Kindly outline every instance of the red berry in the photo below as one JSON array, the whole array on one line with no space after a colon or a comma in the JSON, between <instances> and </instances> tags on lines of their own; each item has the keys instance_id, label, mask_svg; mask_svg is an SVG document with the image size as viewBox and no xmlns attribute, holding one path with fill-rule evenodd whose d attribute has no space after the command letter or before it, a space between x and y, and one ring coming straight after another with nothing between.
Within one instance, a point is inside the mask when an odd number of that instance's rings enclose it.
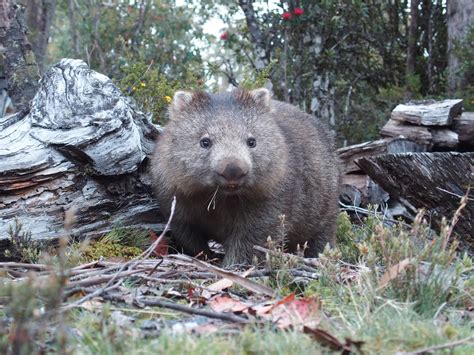
<instances>
[{"instance_id":1,"label":"red berry","mask_svg":"<svg viewBox=\"0 0 474 355\"><path fill-rule=\"evenodd\" d=\"M291 13L287 12L283 13L282 16L283 20L288 21L286 20L290 20L292 16Z\"/></svg>"},{"instance_id":2,"label":"red berry","mask_svg":"<svg viewBox=\"0 0 474 355\"><path fill-rule=\"evenodd\" d=\"M300 16L304 14L304 10L301 8L298 7L294 9L293 14L296 16Z\"/></svg>"},{"instance_id":3,"label":"red berry","mask_svg":"<svg viewBox=\"0 0 474 355\"><path fill-rule=\"evenodd\" d=\"M224 32L220 35L220 39L223 40L227 40L228 38L228 32Z\"/></svg>"}]
</instances>

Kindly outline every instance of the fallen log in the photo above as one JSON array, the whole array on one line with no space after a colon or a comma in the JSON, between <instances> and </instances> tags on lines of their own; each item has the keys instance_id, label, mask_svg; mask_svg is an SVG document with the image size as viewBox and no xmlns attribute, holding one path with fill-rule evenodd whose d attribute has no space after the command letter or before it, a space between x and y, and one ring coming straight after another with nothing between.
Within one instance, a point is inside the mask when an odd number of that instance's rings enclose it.
<instances>
[{"instance_id":1,"label":"fallen log","mask_svg":"<svg viewBox=\"0 0 474 355\"><path fill-rule=\"evenodd\" d=\"M394 120L401 122L406 122L417 125L430 126L446 126L451 124L452 120L462 112L463 102L461 99L450 100L436 101L432 100L414 101L404 104L400 104L392 111L391 118Z\"/></svg>"},{"instance_id":2,"label":"fallen log","mask_svg":"<svg viewBox=\"0 0 474 355\"><path fill-rule=\"evenodd\" d=\"M385 138L341 148L336 151L341 162L341 169L344 174L362 171L355 163L355 160L362 157L373 156L389 153L390 154L406 152L421 152L426 151L427 147L412 140L404 138L394 137L396 138Z\"/></svg>"},{"instance_id":3,"label":"fallen log","mask_svg":"<svg viewBox=\"0 0 474 355\"><path fill-rule=\"evenodd\" d=\"M460 205L462 197L469 191L467 203L454 230L463 245L474 251L474 189L472 189L474 181L474 153L442 152L435 153L419 153L389 154L373 157L361 158L355 162L370 177L394 198L402 201L406 200L410 204L417 208L426 208L433 222L439 227L443 215L449 220Z\"/></svg>"},{"instance_id":4,"label":"fallen log","mask_svg":"<svg viewBox=\"0 0 474 355\"><path fill-rule=\"evenodd\" d=\"M453 128L452 126L453 131L457 133L460 143L467 148L474 149L474 112L465 112L460 116L456 117L453 121Z\"/></svg>"},{"instance_id":5,"label":"fallen log","mask_svg":"<svg viewBox=\"0 0 474 355\"><path fill-rule=\"evenodd\" d=\"M30 231L34 239L52 240L64 233L64 217L67 210L74 210L76 222L68 233L74 237L86 238L102 234L117 226L135 227L160 229L164 220L155 201L152 197L148 175L144 172L148 155L152 151L158 128L152 124L150 117L139 111L106 76L93 71L81 60L64 59L45 74L27 116L18 114L0 118L0 243L9 240L9 229L19 222L23 225L23 232Z\"/></svg>"},{"instance_id":6,"label":"fallen log","mask_svg":"<svg viewBox=\"0 0 474 355\"><path fill-rule=\"evenodd\" d=\"M389 199L389 195L384 190L365 174L355 162L357 159L385 154L391 154L409 152L421 152L426 151L427 147L405 138L385 138L378 140L364 143L338 149L337 153L341 162L341 169L343 173L340 199L344 204L355 207L373 205L385 205Z\"/></svg>"}]
</instances>

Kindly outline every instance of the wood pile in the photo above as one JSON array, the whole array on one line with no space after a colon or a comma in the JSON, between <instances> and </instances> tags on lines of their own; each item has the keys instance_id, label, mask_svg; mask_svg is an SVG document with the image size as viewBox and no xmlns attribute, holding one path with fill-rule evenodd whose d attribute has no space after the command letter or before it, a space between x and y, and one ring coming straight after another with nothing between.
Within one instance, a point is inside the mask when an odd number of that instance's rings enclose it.
<instances>
[{"instance_id":1,"label":"wood pile","mask_svg":"<svg viewBox=\"0 0 474 355\"><path fill-rule=\"evenodd\" d=\"M462 112L462 100L426 101L427 100L398 105L392 112L391 117L380 131L381 139L373 141L342 148L338 150L343 172L341 202L346 209L356 211L369 205L378 205L389 219L401 217L412 221L417 209L425 207L433 218L433 223L438 225L443 215L449 219L460 205L462 197L467 194L467 203L464 209L456 230L472 248L474 244L474 190L474 164L474 112Z\"/></svg>"}]
</instances>

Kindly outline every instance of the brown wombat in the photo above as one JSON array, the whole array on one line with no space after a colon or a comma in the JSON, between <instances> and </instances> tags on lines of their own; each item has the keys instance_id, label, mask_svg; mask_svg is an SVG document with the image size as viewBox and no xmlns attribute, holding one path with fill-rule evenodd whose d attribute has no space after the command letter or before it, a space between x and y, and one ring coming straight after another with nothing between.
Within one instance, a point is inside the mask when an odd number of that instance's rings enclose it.
<instances>
[{"instance_id":1,"label":"brown wombat","mask_svg":"<svg viewBox=\"0 0 474 355\"><path fill-rule=\"evenodd\" d=\"M168 212L174 195L177 199L176 210L171 226L173 236L180 249L191 256L203 252L209 254L208 241L212 239L221 243L225 249L224 266L251 262L255 254L254 245L265 246L268 237L278 235L279 215L285 215L286 249L292 251L306 243L305 256L314 257L322 251L327 243L334 245L337 213L339 173L332 140L327 129L313 117L288 104L272 100L270 92L264 88L251 91L236 90L231 93L211 94L200 92L176 92L170 107L170 120L164 132L159 137L151 163L154 186L164 213Z\"/></svg>"}]
</instances>

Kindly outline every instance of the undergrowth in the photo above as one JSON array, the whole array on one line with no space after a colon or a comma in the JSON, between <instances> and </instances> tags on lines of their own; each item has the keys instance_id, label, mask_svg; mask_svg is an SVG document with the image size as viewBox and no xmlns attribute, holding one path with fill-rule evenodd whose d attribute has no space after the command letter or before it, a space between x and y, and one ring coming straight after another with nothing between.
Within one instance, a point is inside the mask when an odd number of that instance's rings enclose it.
<instances>
[{"instance_id":1,"label":"undergrowth","mask_svg":"<svg viewBox=\"0 0 474 355\"><path fill-rule=\"evenodd\" d=\"M459 252L457 242L452 233L453 222L444 222L438 234L429 228L422 210L410 228L401 223L387 226L381 216L371 215L354 225L346 213L341 213L338 221L336 249L327 248L318 260L320 276L318 280L309 282L293 276L291 272L296 266L304 267L301 257L304 246L298 256L285 254L283 241L286 235L285 217L280 215L280 226L274 238L268 240L265 267L271 274L260 281L276 290L282 296L295 293L301 297L316 297L321 300L320 327L340 339L348 338L364 342L362 349L367 353L398 353L452 342L472 336L474 325L474 272L472 260L468 254ZM122 306L122 313L131 317L114 314L116 306L96 302L95 307L86 307L65 312L57 312L59 305L68 267L100 257L133 258L149 244L149 237L146 233L117 228L94 244L70 246L63 245L63 251L52 256L38 255L39 260L58 270L57 276L42 277L34 275L24 282L13 282L5 275L0 275L0 353L31 353L68 351L81 354L144 353L222 353L231 354L254 353L317 353L324 350L320 345L298 329L278 331L269 325L262 327L256 325L241 327L220 324L216 333L195 335L176 331L175 325L195 318L157 307L142 309L128 305ZM452 350L456 353L467 354L474 351L473 342L466 341ZM143 330L143 322L161 322L161 330L149 334ZM69 331L57 333L61 323ZM18 228L13 233L29 237ZM244 295L246 291L241 288L238 293Z\"/></svg>"}]
</instances>

